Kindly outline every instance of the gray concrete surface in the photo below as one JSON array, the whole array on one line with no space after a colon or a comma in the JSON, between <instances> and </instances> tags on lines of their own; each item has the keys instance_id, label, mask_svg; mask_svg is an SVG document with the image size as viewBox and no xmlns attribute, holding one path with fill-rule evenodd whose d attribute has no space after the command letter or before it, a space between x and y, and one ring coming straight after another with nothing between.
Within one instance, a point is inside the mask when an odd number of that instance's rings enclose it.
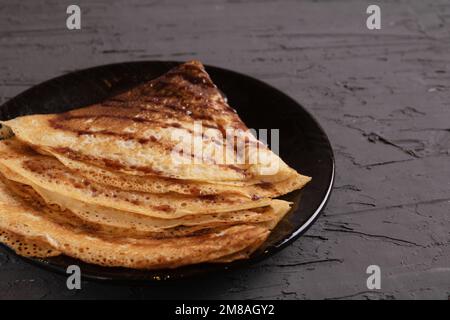
<instances>
[{"instance_id":1,"label":"gray concrete surface","mask_svg":"<svg viewBox=\"0 0 450 320\"><path fill-rule=\"evenodd\" d=\"M365 27L366 9L372 1L351 0L337 1L277 1L273 0L185 1L106 1L0 1L0 103L42 81L74 70L107 63L138 60L178 60L199 59L205 63L243 72L270 83L295 98L315 115L330 136L337 159L337 182L332 198L324 214L305 236L277 255L250 268L188 282L132 287L83 282L81 291L67 291L64 278L25 263L4 251L0 251L0 298L79 299L111 298L274 299L448 299L450 295L450 6L449 0L376 1L382 11L382 29L371 31ZM82 30L69 32L65 27L66 7L73 2L82 8ZM383 285L380 290L367 290L365 269L372 264L380 265Z\"/></svg>"}]
</instances>

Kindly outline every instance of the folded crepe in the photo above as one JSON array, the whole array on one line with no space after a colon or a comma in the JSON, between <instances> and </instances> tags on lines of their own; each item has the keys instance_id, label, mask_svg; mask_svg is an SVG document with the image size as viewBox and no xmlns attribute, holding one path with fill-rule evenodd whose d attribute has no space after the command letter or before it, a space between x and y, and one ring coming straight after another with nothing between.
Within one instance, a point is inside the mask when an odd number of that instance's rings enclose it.
<instances>
[{"instance_id":1,"label":"folded crepe","mask_svg":"<svg viewBox=\"0 0 450 320\"><path fill-rule=\"evenodd\" d=\"M81 162L86 166L95 166L105 170L141 176L151 175L178 179L243 185L267 182L277 182L298 176L294 170L290 168L275 154L253 136L234 110L226 102L200 63L195 60L179 66L160 77L107 100L101 103L59 114L22 116L3 123L12 129L18 139L56 157L70 168L74 164L66 159ZM244 144L240 150L227 137L230 132ZM191 148L196 141L198 147ZM177 153L176 149L184 152Z\"/></svg>"},{"instance_id":2,"label":"folded crepe","mask_svg":"<svg viewBox=\"0 0 450 320\"><path fill-rule=\"evenodd\" d=\"M107 266L119 266L133 268L170 268L189 264L205 262L238 252L245 249L255 242L261 242L266 238L269 232L266 228L253 225L238 225L184 237L155 238L149 237L117 237L107 229L99 231L84 223L80 223L73 217L64 212L60 212L49 207L42 207L37 203L11 192L11 188L0 180L0 229L9 231L34 241L42 241L61 253L80 259L86 262Z\"/></svg>"},{"instance_id":3,"label":"folded crepe","mask_svg":"<svg viewBox=\"0 0 450 320\"><path fill-rule=\"evenodd\" d=\"M0 241L21 255L45 258L63 254L94 264L148 269L173 268L196 263L224 263L247 258L260 247L277 224L290 210L290 203L274 198L305 186L311 180L288 166L266 146L254 137L232 108L225 101L199 61L191 61L175 68L160 77L94 105L59 114L22 116L2 123L12 130L14 136L0 142Z\"/></svg>"}]
</instances>

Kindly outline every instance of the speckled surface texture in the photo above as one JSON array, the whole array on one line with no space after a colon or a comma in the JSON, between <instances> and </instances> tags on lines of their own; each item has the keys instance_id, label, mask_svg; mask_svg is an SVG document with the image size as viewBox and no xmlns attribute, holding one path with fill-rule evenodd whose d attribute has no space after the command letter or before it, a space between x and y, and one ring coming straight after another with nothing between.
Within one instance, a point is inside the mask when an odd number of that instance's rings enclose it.
<instances>
[{"instance_id":1,"label":"speckled surface texture","mask_svg":"<svg viewBox=\"0 0 450 320\"><path fill-rule=\"evenodd\" d=\"M254 76L284 91L305 106L321 123L329 135L335 151L337 166L336 188L325 212L306 235L278 254L250 268L179 283L166 283L132 287L83 281L82 290L68 291L64 277L32 266L5 251L0 250L0 298L75 299L113 298L270 299L416 299L423 298L448 299L450 291L450 4L447 0L425 1L377 1L382 10L382 30L370 31L365 27L367 1L285 1L263 0L235 1L75 1L82 9L82 31L68 31L65 26L66 8L72 1L0 1L0 104L37 83L74 70L108 63L139 60L187 60L192 58ZM380 265L382 275L381 289L371 291L366 288L366 267L372 264Z\"/></svg>"}]
</instances>

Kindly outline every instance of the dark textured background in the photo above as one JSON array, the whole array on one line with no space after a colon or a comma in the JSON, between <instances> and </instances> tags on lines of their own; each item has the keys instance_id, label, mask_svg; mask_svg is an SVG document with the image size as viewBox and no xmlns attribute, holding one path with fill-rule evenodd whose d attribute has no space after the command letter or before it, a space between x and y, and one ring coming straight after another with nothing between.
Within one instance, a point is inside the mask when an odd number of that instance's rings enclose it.
<instances>
[{"instance_id":1,"label":"dark textured background","mask_svg":"<svg viewBox=\"0 0 450 320\"><path fill-rule=\"evenodd\" d=\"M366 8L372 1L351 0L339 1L277 1L273 0L179 1L11 1L0 0L0 104L27 88L50 78L78 69L107 63L137 60L178 60L199 59L205 63L243 72L265 81L284 91L300 102L317 117L329 135L335 151L337 164L337 183L330 202L324 214L305 236L277 255L246 270L240 270L187 282L130 287L83 281L81 291L66 290L65 278L29 265L12 255L0 250L0 298L185 298L304 299L327 298L384 299L427 298L448 299L450 292L450 6L449 0L377 1L382 11L382 30L370 31L365 28ZM66 7L73 2L82 7L82 31L68 31L65 26ZM371 264L380 265L382 272L382 290L369 291L366 286L366 267Z\"/></svg>"}]
</instances>

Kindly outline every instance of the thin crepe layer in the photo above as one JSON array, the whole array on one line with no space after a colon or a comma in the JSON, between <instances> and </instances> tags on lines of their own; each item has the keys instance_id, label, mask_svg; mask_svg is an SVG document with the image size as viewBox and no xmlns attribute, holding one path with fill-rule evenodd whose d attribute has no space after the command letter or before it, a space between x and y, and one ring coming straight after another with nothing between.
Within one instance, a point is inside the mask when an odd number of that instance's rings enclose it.
<instances>
[{"instance_id":1,"label":"thin crepe layer","mask_svg":"<svg viewBox=\"0 0 450 320\"><path fill-rule=\"evenodd\" d=\"M12 232L0 229L0 243L2 243L18 254L25 257L46 258L60 255L60 252L56 251L49 244L44 241L36 240L33 241L28 239L25 237Z\"/></svg>"},{"instance_id":2,"label":"thin crepe layer","mask_svg":"<svg viewBox=\"0 0 450 320\"><path fill-rule=\"evenodd\" d=\"M269 233L266 228L252 225L239 225L189 237L153 239L118 238L118 239L99 237L97 232L78 226L62 223L47 213L31 205L15 194L11 194L10 189L0 180L0 229L17 234L31 240L46 241L56 250L66 255L91 263L107 266L116 266L147 269L158 268L170 268L190 264L206 262L221 258L243 250L255 242L255 239L265 239Z\"/></svg>"},{"instance_id":3,"label":"thin crepe layer","mask_svg":"<svg viewBox=\"0 0 450 320\"><path fill-rule=\"evenodd\" d=\"M16 152L17 148L11 148L11 140L0 141L0 171L9 179L30 185L34 188L41 188L74 199L88 203L159 218L171 219L189 215L245 210L270 205L270 198L252 199L237 195L190 196L184 196L171 193L167 194L156 194L128 191L92 182L80 175L66 168L58 160L30 152Z\"/></svg>"},{"instance_id":4,"label":"thin crepe layer","mask_svg":"<svg viewBox=\"0 0 450 320\"><path fill-rule=\"evenodd\" d=\"M72 228L81 228L90 231L95 231L98 236L115 239L119 237L146 238L158 238L158 239L190 236L210 230L222 228L240 224L249 224L261 226L272 230L280 219L289 211L290 203L282 200L274 200L269 207L258 208L254 211L247 211L200 216L195 215L172 220L152 218L138 215L128 217L126 212L113 212L106 208L102 212L95 207L89 207L89 211L81 211L79 206L69 209L53 202L49 202L31 187L8 179L4 176L0 175L3 182L10 190L14 194L32 206L40 210L57 222Z\"/></svg>"},{"instance_id":5,"label":"thin crepe layer","mask_svg":"<svg viewBox=\"0 0 450 320\"><path fill-rule=\"evenodd\" d=\"M183 227L195 227L198 231L199 229L249 223L247 224L259 224L264 223L271 224L286 213L290 208L288 202L280 200L272 200L269 206L247 210L200 215L193 215L172 219L162 219L126 212L119 210L93 205L61 196L55 193L50 193L45 190L37 188L37 192L47 204L57 204L60 208L69 210L78 217L90 223L101 224L113 227L127 229L132 229L141 232L160 232L165 230Z\"/></svg>"},{"instance_id":6,"label":"thin crepe layer","mask_svg":"<svg viewBox=\"0 0 450 320\"><path fill-rule=\"evenodd\" d=\"M60 156L57 158L67 169L60 165L57 167L65 170L70 169L77 174L81 175L90 181L107 186L111 186L117 189L157 194L166 193L173 193L192 196L202 196L226 194L233 194L250 198L272 198L292 191L301 188L310 181L310 178L299 174L294 170L291 170L291 176L285 180L273 183L258 181L251 181L246 185L237 185L210 183L205 183L194 181L171 179L154 176L142 176L128 175L104 169ZM1 157L6 160L16 158L22 160L22 166L25 166L26 161L32 159L39 159L48 163L48 165L55 163L55 159L48 156L38 154L33 150L16 139L13 138L0 142L0 149Z\"/></svg>"},{"instance_id":7,"label":"thin crepe layer","mask_svg":"<svg viewBox=\"0 0 450 320\"><path fill-rule=\"evenodd\" d=\"M67 167L79 173L88 179L95 182L121 189L152 193L163 193L172 192L187 195L201 196L204 195L227 194L225 193L237 194L252 198L276 197L304 187L312 178L304 176L291 169L286 179L274 182L269 182L262 180L235 181L237 182L227 181L223 182L221 181L201 182L197 181L173 179L155 176L148 176L130 175L105 169L79 161L74 160L60 154L51 154Z\"/></svg>"},{"instance_id":8,"label":"thin crepe layer","mask_svg":"<svg viewBox=\"0 0 450 320\"><path fill-rule=\"evenodd\" d=\"M177 67L160 77L100 103L61 114L23 116L3 123L11 127L17 138L45 152L70 158L106 169L111 168L119 172L136 175L153 175L170 178L199 181L236 182L254 180L269 182L283 181L290 177L292 171L282 160L254 137L232 108L225 102L216 86L212 82L201 63L197 61L192 61ZM242 137L243 145L240 152L224 138L230 129L236 130L236 136ZM198 133L195 126L200 122L207 130ZM197 140L198 150L192 150L192 142ZM174 159L174 150L185 150L177 155ZM231 161L223 161L228 154Z\"/></svg>"}]
</instances>

